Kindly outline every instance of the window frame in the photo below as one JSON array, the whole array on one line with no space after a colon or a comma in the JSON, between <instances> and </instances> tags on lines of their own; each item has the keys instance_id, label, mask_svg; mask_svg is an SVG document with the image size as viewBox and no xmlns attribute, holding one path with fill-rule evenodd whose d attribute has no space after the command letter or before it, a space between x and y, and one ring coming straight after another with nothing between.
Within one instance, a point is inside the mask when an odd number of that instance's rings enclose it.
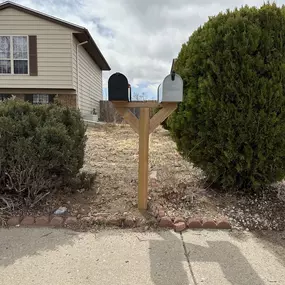
<instances>
[{"instance_id":1,"label":"window frame","mask_svg":"<svg viewBox=\"0 0 285 285\"><path fill-rule=\"evenodd\" d=\"M50 104L50 94L32 94L32 104L35 105L46 105ZM46 97L47 99L47 104L46 102L42 103L38 102L34 102L34 97L37 96L38 96L38 100L36 101L40 101L40 96L48 96Z\"/></svg>"},{"instance_id":2,"label":"window frame","mask_svg":"<svg viewBox=\"0 0 285 285\"><path fill-rule=\"evenodd\" d=\"M10 94L5 93L1 93L0 96L0 102L2 102L12 97L12 95Z\"/></svg>"},{"instance_id":3,"label":"window frame","mask_svg":"<svg viewBox=\"0 0 285 285\"><path fill-rule=\"evenodd\" d=\"M0 73L0 76L9 76L13 75L18 76L29 76L30 74L30 68L29 43L29 36L27 35L4 35L0 34L0 37L9 37L10 39L10 59L2 58L0 60L9 60L11 63L11 73ZM27 41L27 59L14 59L14 54L13 41L13 37L26 37ZM27 61L27 73L25 74L15 74L14 71L14 60L25 61Z\"/></svg>"}]
</instances>

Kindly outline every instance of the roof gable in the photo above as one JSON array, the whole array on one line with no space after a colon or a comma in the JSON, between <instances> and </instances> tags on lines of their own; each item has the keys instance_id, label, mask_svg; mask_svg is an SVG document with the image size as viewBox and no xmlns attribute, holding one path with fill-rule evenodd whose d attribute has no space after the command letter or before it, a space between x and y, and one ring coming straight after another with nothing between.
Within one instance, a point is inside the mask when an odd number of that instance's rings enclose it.
<instances>
[{"instance_id":1,"label":"roof gable","mask_svg":"<svg viewBox=\"0 0 285 285\"><path fill-rule=\"evenodd\" d=\"M76 25L58 18L51 16L29 8L23 6L10 1L7 1L0 4L0 11L8 8L12 8L34 16L38 17L57 24L71 29L75 31L74 35L79 42L88 41L88 43L83 46L91 57L102 70L110 70L110 67L102 54L88 30L82 26Z\"/></svg>"}]
</instances>

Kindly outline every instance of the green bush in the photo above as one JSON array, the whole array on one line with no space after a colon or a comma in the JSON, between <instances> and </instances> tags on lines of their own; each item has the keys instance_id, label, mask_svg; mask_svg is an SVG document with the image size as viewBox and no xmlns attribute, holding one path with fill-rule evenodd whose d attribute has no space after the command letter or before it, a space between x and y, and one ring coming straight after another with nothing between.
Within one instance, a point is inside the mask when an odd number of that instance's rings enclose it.
<instances>
[{"instance_id":1,"label":"green bush","mask_svg":"<svg viewBox=\"0 0 285 285\"><path fill-rule=\"evenodd\" d=\"M80 115L79 111L60 106L56 104L46 105L33 105L29 103L10 100L0 103L0 197L5 200L9 199L23 205L31 206L38 202L55 189L69 183L78 173L83 164L86 139L85 133L86 129L83 121Z\"/></svg>"},{"instance_id":2,"label":"green bush","mask_svg":"<svg viewBox=\"0 0 285 285\"><path fill-rule=\"evenodd\" d=\"M237 189L254 189L282 179L285 174L285 27L285 7L280 8L273 4L266 4L259 8L253 8L245 7L217 15L209 19L207 23L192 34L187 43L183 45L175 65L176 72L181 75L184 81L184 100L172 117L170 122L172 134L182 155L204 170L210 181L215 182L224 188L229 187Z\"/></svg>"}]
</instances>

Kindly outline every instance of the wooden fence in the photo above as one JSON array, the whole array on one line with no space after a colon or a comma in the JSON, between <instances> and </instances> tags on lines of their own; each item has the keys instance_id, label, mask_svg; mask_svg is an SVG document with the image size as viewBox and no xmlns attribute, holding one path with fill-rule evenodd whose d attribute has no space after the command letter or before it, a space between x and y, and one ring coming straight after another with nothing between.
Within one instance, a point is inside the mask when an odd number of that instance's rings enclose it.
<instances>
[{"instance_id":1,"label":"wooden fence","mask_svg":"<svg viewBox=\"0 0 285 285\"><path fill-rule=\"evenodd\" d=\"M125 123L122 117L118 114L113 105L110 101L100 101L100 112L99 121L103 122L114 123ZM140 109L138 108L130 108L131 112L133 113L139 118ZM154 110L151 111L153 112L150 112L151 117L153 116L154 112Z\"/></svg>"},{"instance_id":2,"label":"wooden fence","mask_svg":"<svg viewBox=\"0 0 285 285\"><path fill-rule=\"evenodd\" d=\"M110 101L100 101L100 112L99 121L111 123L123 123L123 118L118 114L113 105ZM139 108L132 108L130 109L138 118L139 116Z\"/></svg>"}]
</instances>

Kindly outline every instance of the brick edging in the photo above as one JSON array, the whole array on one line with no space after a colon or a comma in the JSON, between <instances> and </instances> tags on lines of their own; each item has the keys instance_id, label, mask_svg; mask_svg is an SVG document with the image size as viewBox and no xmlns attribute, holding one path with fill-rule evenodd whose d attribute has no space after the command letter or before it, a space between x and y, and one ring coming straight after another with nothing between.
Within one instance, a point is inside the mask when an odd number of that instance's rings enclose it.
<instances>
[{"instance_id":1,"label":"brick edging","mask_svg":"<svg viewBox=\"0 0 285 285\"><path fill-rule=\"evenodd\" d=\"M141 226L146 226L147 222L145 219L135 218L133 216L119 215L96 215L89 217L76 218L78 217L62 215L45 215L36 217L32 216L12 216L6 220L6 225L10 227L66 227L74 225L81 223L85 224L89 226L94 225L105 225L123 227L131 228Z\"/></svg>"},{"instance_id":2,"label":"brick edging","mask_svg":"<svg viewBox=\"0 0 285 285\"><path fill-rule=\"evenodd\" d=\"M24 217L18 216L14 216L9 218L6 223L9 226L15 226L34 227L32 226L39 227L61 227L75 224L79 221L76 217L66 216L68 217L51 215L49 216L41 216L37 217L31 216L22 216Z\"/></svg>"},{"instance_id":3,"label":"brick edging","mask_svg":"<svg viewBox=\"0 0 285 285\"><path fill-rule=\"evenodd\" d=\"M94 216L88 217L83 217L79 219L76 217L71 216L49 215L45 215L36 217L32 216L14 216L9 218L6 223L10 227L16 226L17 227L23 226L24 227L66 227L75 225L79 223L84 223L90 226L93 225L105 225L129 228L144 226L148 226L148 221L143 218L136 218L130 215L112 215L104 214L106 215L95 214ZM158 227L165 228L169 228L174 229L177 233L188 229L231 229L231 225L226 218L218 219L220 220L196 218L171 217L167 216L165 211L161 205L150 205L149 210L150 214L155 218Z\"/></svg>"},{"instance_id":4,"label":"brick edging","mask_svg":"<svg viewBox=\"0 0 285 285\"><path fill-rule=\"evenodd\" d=\"M171 228L178 232L183 231L187 229L215 229L228 230L232 228L227 218L225 217L218 219L220 220L212 219L195 218L171 217L167 216L166 212L161 205L151 205L149 209L151 214L156 218L159 227L166 228Z\"/></svg>"}]
</instances>

